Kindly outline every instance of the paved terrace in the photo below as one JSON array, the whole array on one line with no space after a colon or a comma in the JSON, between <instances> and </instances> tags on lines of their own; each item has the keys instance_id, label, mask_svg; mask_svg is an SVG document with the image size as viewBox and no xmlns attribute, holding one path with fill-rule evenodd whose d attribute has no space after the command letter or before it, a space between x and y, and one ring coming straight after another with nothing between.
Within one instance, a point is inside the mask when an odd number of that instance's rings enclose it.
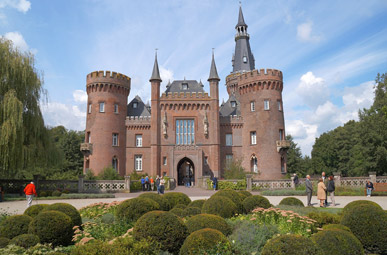
<instances>
[{"instance_id":1,"label":"paved terrace","mask_svg":"<svg viewBox=\"0 0 387 255\"><path fill-rule=\"evenodd\" d=\"M91 204L101 202L109 203L115 201L120 201L136 197L144 192L137 192L135 193L116 193L114 198L107 198L85 199L41 200L34 201L33 204L39 203L40 204L51 204L60 202L72 204L74 206L78 209ZM371 197L369 198L365 196L335 196L336 203L336 207L332 208L342 208L349 203L356 200L369 200L377 203L385 210L387 210L387 197L379 196ZM178 186L175 190L171 191L166 191L166 193L171 192L181 192L186 194L193 200L203 199L207 199L216 192L209 190L205 190L198 188L187 188ZM27 201L23 200L24 201L10 201L0 203L0 211L4 210L11 213L15 213L19 214L23 213L26 208ZM271 204L278 205L281 200L288 196L266 196L269 200ZM312 204L317 207L319 203L316 196L312 196ZM306 195L304 196L291 196L298 198L306 204ZM257 195L260 193L258 192L252 192L252 194ZM329 197L328 199L329 203L330 201Z\"/></svg>"}]
</instances>

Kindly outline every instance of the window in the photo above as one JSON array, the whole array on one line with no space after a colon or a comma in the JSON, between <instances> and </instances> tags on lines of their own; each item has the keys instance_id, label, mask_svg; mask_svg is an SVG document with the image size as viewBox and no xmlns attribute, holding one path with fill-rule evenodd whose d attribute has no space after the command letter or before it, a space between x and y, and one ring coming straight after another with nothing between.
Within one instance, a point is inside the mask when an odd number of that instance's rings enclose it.
<instances>
[{"instance_id":1,"label":"window","mask_svg":"<svg viewBox=\"0 0 387 255\"><path fill-rule=\"evenodd\" d=\"M167 157L163 157L163 165L167 165Z\"/></svg>"},{"instance_id":2,"label":"window","mask_svg":"<svg viewBox=\"0 0 387 255\"><path fill-rule=\"evenodd\" d=\"M257 164L258 162L256 157L253 157L251 160L252 172L257 173L258 173L258 164Z\"/></svg>"},{"instance_id":3,"label":"window","mask_svg":"<svg viewBox=\"0 0 387 255\"><path fill-rule=\"evenodd\" d=\"M254 112L255 110L255 102L253 101L250 102L251 112Z\"/></svg>"},{"instance_id":4,"label":"window","mask_svg":"<svg viewBox=\"0 0 387 255\"><path fill-rule=\"evenodd\" d=\"M251 144L254 145L256 144L256 132L254 131L252 132L250 132L251 140Z\"/></svg>"},{"instance_id":5,"label":"window","mask_svg":"<svg viewBox=\"0 0 387 255\"><path fill-rule=\"evenodd\" d=\"M278 110L281 111L282 111L282 105L280 100L277 101L278 106Z\"/></svg>"},{"instance_id":6,"label":"window","mask_svg":"<svg viewBox=\"0 0 387 255\"><path fill-rule=\"evenodd\" d=\"M86 141L87 143L91 143L91 133L89 132L87 132Z\"/></svg>"},{"instance_id":7,"label":"window","mask_svg":"<svg viewBox=\"0 0 387 255\"><path fill-rule=\"evenodd\" d=\"M132 108L137 108L138 107L138 103L136 102L134 102L132 106L134 107Z\"/></svg>"},{"instance_id":8,"label":"window","mask_svg":"<svg viewBox=\"0 0 387 255\"><path fill-rule=\"evenodd\" d=\"M207 165L208 165L208 157L206 155L204 158L204 164Z\"/></svg>"},{"instance_id":9,"label":"window","mask_svg":"<svg viewBox=\"0 0 387 255\"><path fill-rule=\"evenodd\" d=\"M136 137L136 147L142 147L142 135L141 134L139 135L134 136Z\"/></svg>"},{"instance_id":10,"label":"window","mask_svg":"<svg viewBox=\"0 0 387 255\"><path fill-rule=\"evenodd\" d=\"M118 110L118 104L114 104L114 113L118 113L119 108Z\"/></svg>"},{"instance_id":11,"label":"window","mask_svg":"<svg viewBox=\"0 0 387 255\"><path fill-rule=\"evenodd\" d=\"M112 138L112 146L118 146L118 134L117 133L113 133Z\"/></svg>"},{"instance_id":12,"label":"window","mask_svg":"<svg viewBox=\"0 0 387 255\"><path fill-rule=\"evenodd\" d=\"M142 155L135 155L135 170L138 171L142 171Z\"/></svg>"},{"instance_id":13,"label":"window","mask_svg":"<svg viewBox=\"0 0 387 255\"><path fill-rule=\"evenodd\" d=\"M283 139L283 131L281 128L279 131L279 137L280 139L278 140L282 141Z\"/></svg>"},{"instance_id":14,"label":"window","mask_svg":"<svg viewBox=\"0 0 387 255\"><path fill-rule=\"evenodd\" d=\"M247 56L243 56L243 62L246 63L247 63Z\"/></svg>"},{"instance_id":15,"label":"window","mask_svg":"<svg viewBox=\"0 0 387 255\"><path fill-rule=\"evenodd\" d=\"M188 84L187 83L183 83L182 86L182 90L188 90Z\"/></svg>"},{"instance_id":16,"label":"window","mask_svg":"<svg viewBox=\"0 0 387 255\"><path fill-rule=\"evenodd\" d=\"M226 146L232 146L232 134L226 134Z\"/></svg>"},{"instance_id":17,"label":"window","mask_svg":"<svg viewBox=\"0 0 387 255\"><path fill-rule=\"evenodd\" d=\"M269 100L264 100L264 110L269 110L270 109L270 105Z\"/></svg>"},{"instance_id":18,"label":"window","mask_svg":"<svg viewBox=\"0 0 387 255\"><path fill-rule=\"evenodd\" d=\"M227 155L226 156L226 167L227 167L232 163L233 159L233 155L231 154Z\"/></svg>"},{"instance_id":19,"label":"window","mask_svg":"<svg viewBox=\"0 0 387 255\"><path fill-rule=\"evenodd\" d=\"M112 165L113 169L116 169L114 170L118 171L118 159L115 157L113 157L112 161Z\"/></svg>"},{"instance_id":20,"label":"window","mask_svg":"<svg viewBox=\"0 0 387 255\"><path fill-rule=\"evenodd\" d=\"M88 113L90 114L92 111L92 106L91 102L88 106Z\"/></svg>"},{"instance_id":21,"label":"window","mask_svg":"<svg viewBox=\"0 0 387 255\"><path fill-rule=\"evenodd\" d=\"M234 108L236 107L236 101L231 101L231 107Z\"/></svg>"},{"instance_id":22,"label":"window","mask_svg":"<svg viewBox=\"0 0 387 255\"><path fill-rule=\"evenodd\" d=\"M194 144L195 140L194 127L194 120L176 120L176 143L177 145L181 145Z\"/></svg>"},{"instance_id":23,"label":"window","mask_svg":"<svg viewBox=\"0 0 387 255\"><path fill-rule=\"evenodd\" d=\"M100 102L99 105L99 112L105 112L105 103L104 102Z\"/></svg>"}]
</instances>

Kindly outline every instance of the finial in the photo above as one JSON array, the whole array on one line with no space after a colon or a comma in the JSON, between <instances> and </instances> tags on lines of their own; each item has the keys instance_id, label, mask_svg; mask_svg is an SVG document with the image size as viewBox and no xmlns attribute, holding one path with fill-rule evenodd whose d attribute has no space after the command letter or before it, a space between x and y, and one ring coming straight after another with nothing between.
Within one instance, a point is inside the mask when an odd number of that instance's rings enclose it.
<instances>
[{"instance_id":1,"label":"finial","mask_svg":"<svg viewBox=\"0 0 387 255\"><path fill-rule=\"evenodd\" d=\"M242 3L240 0L239 2L240 8L242 4Z\"/></svg>"}]
</instances>

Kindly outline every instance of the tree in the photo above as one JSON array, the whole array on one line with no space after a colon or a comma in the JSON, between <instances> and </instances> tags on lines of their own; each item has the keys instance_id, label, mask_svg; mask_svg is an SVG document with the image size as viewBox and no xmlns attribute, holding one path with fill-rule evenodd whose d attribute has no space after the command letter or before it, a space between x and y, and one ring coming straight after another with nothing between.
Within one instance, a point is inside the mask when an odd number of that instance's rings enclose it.
<instances>
[{"instance_id":1,"label":"tree","mask_svg":"<svg viewBox=\"0 0 387 255\"><path fill-rule=\"evenodd\" d=\"M287 172L290 173L296 173L300 175L300 176L304 176L311 171L310 161L310 157L306 156L302 156L301 148L295 143L293 138L291 135L287 135L286 140L290 141L290 146L288 150L287 151Z\"/></svg>"},{"instance_id":2,"label":"tree","mask_svg":"<svg viewBox=\"0 0 387 255\"><path fill-rule=\"evenodd\" d=\"M243 167L242 166L242 160L238 159L233 159L232 161L227 163L225 169L224 168L224 173L223 175L225 179L242 179L246 178L246 173Z\"/></svg>"}]
</instances>

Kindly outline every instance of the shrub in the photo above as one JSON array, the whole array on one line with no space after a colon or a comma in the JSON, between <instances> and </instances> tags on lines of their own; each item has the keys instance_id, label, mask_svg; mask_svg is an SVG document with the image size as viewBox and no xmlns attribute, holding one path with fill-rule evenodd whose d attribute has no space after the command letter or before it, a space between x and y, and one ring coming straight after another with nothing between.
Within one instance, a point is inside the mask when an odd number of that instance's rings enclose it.
<instances>
[{"instance_id":1,"label":"shrub","mask_svg":"<svg viewBox=\"0 0 387 255\"><path fill-rule=\"evenodd\" d=\"M339 224L326 224L328 225L324 225L322 228L325 230L329 230L336 229L344 230L350 232L352 231L347 227L343 225Z\"/></svg>"},{"instance_id":2,"label":"shrub","mask_svg":"<svg viewBox=\"0 0 387 255\"><path fill-rule=\"evenodd\" d=\"M160 208L158 203L151 199L145 198L141 198L137 198L129 199L124 201L120 204L118 206L116 211L116 215L119 219L129 221L135 221L147 212L155 210L159 210Z\"/></svg>"},{"instance_id":3,"label":"shrub","mask_svg":"<svg viewBox=\"0 0 387 255\"><path fill-rule=\"evenodd\" d=\"M23 234L27 234L28 232L29 225L33 218L27 215L15 215L7 218L3 221L1 222L0 229L0 237L5 237L11 239L19 235Z\"/></svg>"},{"instance_id":4,"label":"shrub","mask_svg":"<svg viewBox=\"0 0 387 255\"><path fill-rule=\"evenodd\" d=\"M214 196L205 201L202 208L202 213L213 214L218 215L224 218L228 218L232 217L238 212L237 207L233 201L226 197L222 196Z\"/></svg>"},{"instance_id":5,"label":"shrub","mask_svg":"<svg viewBox=\"0 0 387 255\"><path fill-rule=\"evenodd\" d=\"M250 221L243 221L238 224L229 238L231 240L233 248L242 254L260 254L266 242L279 232L276 225L268 225L260 224L258 225Z\"/></svg>"},{"instance_id":6,"label":"shrub","mask_svg":"<svg viewBox=\"0 0 387 255\"><path fill-rule=\"evenodd\" d=\"M184 215L188 217L196 215L201 214L201 208L195 207L186 207L188 208L184 209Z\"/></svg>"},{"instance_id":7,"label":"shrub","mask_svg":"<svg viewBox=\"0 0 387 255\"><path fill-rule=\"evenodd\" d=\"M357 200L349 203L344 207L342 213L343 215L347 213L359 205L363 204L368 206L372 206L378 208L382 210L382 207L378 204L374 202L366 200Z\"/></svg>"},{"instance_id":8,"label":"shrub","mask_svg":"<svg viewBox=\"0 0 387 255\"><path fill-rule=\"evenodd\" d=\"M74 227L75 226L80 226L82 223L82 219L79 212L78 211L75 207L69 204L65 203L55 203L45 207L43 211L53 210L62 212L69 216L71 219Z\"/></svg>"},{"instance_id":9,"label":"shrub","mask_svg":"<svg viewBox=\"0 0 387 255\"><path fill-rule=\"evenodd\" d=\"M191 201L189 197L186 194L178 192L169 192L162 196L165 198L169 201L170 207L171 208L173 208L175 205L180 204L188 205Z\"/></svg>"},{"instance_id":10,"label":"shrub","mask_svg":"<svg viewBox=\"0 0 387 255\"><path fill-rule=\"evenodd\" d=\"M113 167L105 167L102 172L99 173L97 179L104 180L121 180L123 179Z\"/></svg>"},{"instance_id":11,"label":"shrub","mask_svg":"<svg viewBox=\"0 0 387 255\"><path fill-rule=\"evenodd\" d=\"M160 243L162 250L171 252L176 254L179 250L185 239L188 235L188 230L186 226L180 218L170 212L160 211L153 211L145 214L137 220L133 231L133 235L136 240L140 240L144 238L150 238L159 243Z\"/></svg>"},{"instance_id":12,"label":"shrub","mask_svg":"<svg viewBox=\"0 0 387 255\"><path fill-rule=\"evenodd\" d=\"M243 211L243 207L242 203L243 201L239 194L236 191L232 190L221 190L212 195L212 197L214 197L221 196L229 198L237 207L238 213L242 213Z\"/></svg>"},{"instance_id":13,"label":"shrub","mask_svg":"<svg viewBox=\"0 0 387 255\"><path fill-rule=\"evenodd\" d=\"M248 191L244 190L240 190L239 192L238 190L238 194L241 196L242 201L246 198L250 196L253 196L251 195L253 194Z\"/></svg>"},{"instance_id":14,"label":"shrub","mask_svg":"<svg viewBox=\"0 0 387 255\"><path fill-rule=\"evenodd\" d=\"M306 215L310 218L317 221L318 226L321 227L324 225L329 224L339 224L341 219L341 216L336 214L325 212L311 212Z\"/></svg>"},{"instance_id":15,"label":"shrub","mask_svg":"<svg viewBox=\"0 0 387 255\"><path fill-rule=\"evenodd\" d=\"M185 215L184 209L178 208L174 207L176 208L174 208L169 211L179 217L184 217Z\"/></svg>"},{"instance_id":16,"label":"shrub","mask_svg":"<svg viewBox=\"0 0 387 255\"><path fill-rule=\"evenodd\" d=\"M47 211L45 210L38 214L31 222L29 226L29 233L37 235L42 243L51 243L55 246L61 245L65 246L70 244L72 239L73 231L73 223L70 217L64 213L59 211Z\"/></svg>"},{"instance_id":17,"label":"shrub","mask_svg":"<svg viewBox=\"0 0 387 255\"><path fill-rule=\"evenodd\" d=\"M57 190L56 190L52 192L52 196L56 197L60 197L62 194L63 193Z\"/></svg>"},{"instance_id":18,"label":"shrub","mask_svg":"<svg viewBox=\"0 0 387 255\"><path fill-rule=\"evenodd\" d=\"M115 219L113 214L111 213L106 213L104 214L103 214L101 218L101 222L106 224L110 224L114 223L114 221Z\"/></svg>"},{"instance_id":19,"label":"shrub","mask_svg":"<svg viewBox=\"0 0 387 255\"><path fill-rule=\"evenodd\" d=\"M236 182L232 181L218 181L217 188L220 190L245 190L247 186L246 181L246 179L242 179L244 180L237 180Z\"/></svg>"},{"instance_id":20,"label":"shrub","mask_svg":"<svg viewBox=\"0 0 387 255\"><path fill-rule=\"evenodd\" d=\"M48 197L52 196L52 192L54 191L48 190L44 192L46 192L46 194L47 198Z\"/></svg>"},{"instance_id":21,"label":"shrub","mask_svg":"<svg viewBox=\"0 0 387 255\"><path fill-rule=\"evenodd\" d=\"M188 205L182 204L176 204L173 208L185 209L187 206Z\"/></svg>"},{"instance_id":22,"label":"shrub","mask_svg":"<svg viewBox=\"0 0 387 255\"><path fill-rule=\"evenodd\" d=\"M206 200L202 199L201 200L197 200L193 201L189 204L188 203L188 207L196 207L202 209L203 205L204 204Z\"/></svg>"},{"instance_id":23,"label":"shrub","mask_svg":"<svg viewBox=\"0 0 387 255\"><path fill-rule=\"evenodd\" d=\"M245 179L246 177L246 173L243 167L242 166L242 159L234 159L228 164L227 164L225 169L224 170L224 174L223 174L225 179Z\"/></svg>"},{"instance_id":24,"label":"shrub","mask_svg":"<svg viewBox=\"0 0 387 255\"><path fill-rule=\"evenodd\" d=\"M40 241L39 237L37 235L29 234L23 234L13 238L10 242L10 244L13 244L27 249L39 243Z\"/></svg>"},{"instance_id":25,"label":"shrub","mask_svg":"<svg viewBox=\"0 0 387 255\"><path fill-rule=\"evenodd\" d=\"M292 234L288 235L282 235L277 237L270 240L265 244L263 249L261 255L274 255L272 254L281 255L310 255L321 254L321 252L316 244L310 239L306 237Z\"/></svg>"},{"instance_id":26,"label":"shrub","mask_svg":"<svg viewBox=\"0 0 387 255\"><path fill-rule=\"evenodd\" d=\"M298 206L304 207L304 205L302 201L294 197L289 197L282 199L279 204L279 205L283 205Z\"/></svg>"},{"instance_id":27,"label":"shrub","mask_svg":"<svg viewBox=\"0 0 387 255\"><path fill-rule=\"evenodd\" d=\"M158 203L160 207L160 210L167 211L171 208L168 200L163 196L158 194L152 193L144 193L140 195L139 198L146 198L151 199Z\"/></svg>"},{"instance_id":28,"label":"shrub","mask_svg":"<svg viewBox=\"0 0 387 255\"><path fill-rule=\"evenodd\" d=\"M387 244L386 240L387 232L387 213L377 207L366 204L360 204L345 213L341 221L341 224L349 227L352 232L361 242L368 253L387 254Z\"/></svg>"},{"instance_id":29,"label":"shrub","mask_svg":"<svg viewBox=\"0 0 387 255\"><path fill-rule=\"evenodd\" d=\"M336 229L327 230L321 231L311 236L312 239L317 245L324 254L331 255L360 255L364 254L362 245L358 239L350 232L344 230Z\"/></svg>"},{"instance_id":30,"label":"shrub","mask_svg":"<svg viewBox=\"0 0 387 255\"><path fill-rule=\"evenodd\" d=\"M227 238L219 231L214 229L209 228L205 228L196 231L190 234L186 239L183 245L180 250L180 254L182 255L209 254L207 253L214 254L222 254L226 252L231 252L231 245Z\"/></svg>"},{"instance_id":31,"label":"shrub","mask_svg":"<svg viewBox=\"0 0 387 255\"><path fill-rule=\"evenodd\" d=\"M39 193L39 197L47 197L47 195L46 191L40 191Z\"/></svg>"},{"instance_id":32,"label":"shrub","mask_svg":"<svg viewBox=\"0 0 387 255\"><path fill-rule=\"evenodd\" d=\"M4 248L5 247L9 244L10 240L9 238L1 237L0 238L0 248Z\"/></svg>"},{"instance_id":33,"label":"shrub","mask_svg":"<svg viewBox=\"0 0 387 255\"><path fill-rule=\"evenodd\" d=\"M24 214L29 216L34 217L38 215L42 210L48 206L47 204L35 204L37 205L33 205L28 208L24 211Z\"/></svg>"},{"instance_id":34,"label":"shrub","mask_svg":"<svg viewBox=\"0 0 387 255\"><path fill-rule=\"evenodd\" d=\"M231 233L231 229L229 225L227 223L225 219L219 216L210 214L199 214L189 218L186 222L186 223L189 233L195 232L195 231L206 228L210 228L215 229L221 232L225 235L227 236Z\"/></svg>"},{"instance_id":35,"label":"shrub","mask_svg":"<svg viewBox=\"0 0 387 255\"><path fill-rule=\"evenodd\" d=\"M267 209L267 208L271 207L271 205L268 199L262 196L258 195L248 196L244 201L243 199L243 205L245 212L250 212L256 208L259 207Z\"/></svg>"}]
</instances>

